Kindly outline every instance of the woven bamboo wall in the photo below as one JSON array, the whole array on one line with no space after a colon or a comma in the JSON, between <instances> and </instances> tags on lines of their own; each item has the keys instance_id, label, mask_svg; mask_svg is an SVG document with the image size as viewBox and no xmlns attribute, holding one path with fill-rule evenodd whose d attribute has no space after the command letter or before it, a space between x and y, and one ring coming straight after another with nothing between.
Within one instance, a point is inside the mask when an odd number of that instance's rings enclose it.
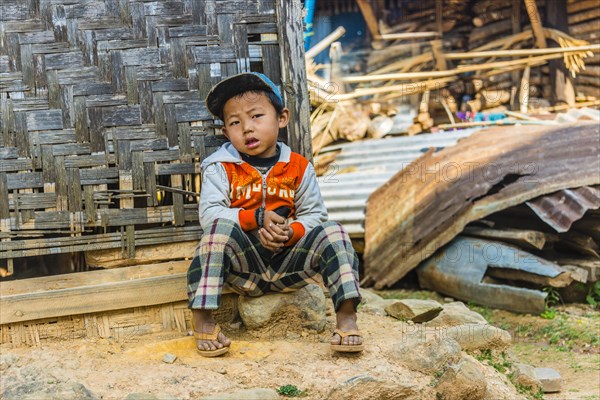
<instances>
[{"instance_id":1,"label":"woven bamboo wall","mask_svg":"<svg viewBox=\"0 0 600 400\"><path fill-rule=\"evenodd\" d=\"M297 151L310 155L309 140L302 138L308 127L308 109L302 43L301 7L299 1L251 0L180 0L158 1L134 0L1 0L0 5L0 133L0 259L111 248L120 248L131 257L137 246L199 239L197 207L200 161L222 143L217 123L206 110L204 99L211 86L226 76L245 71L263 71L282 87L287 104L296 118L284 138Z\"/></svg>"}]
</instances>

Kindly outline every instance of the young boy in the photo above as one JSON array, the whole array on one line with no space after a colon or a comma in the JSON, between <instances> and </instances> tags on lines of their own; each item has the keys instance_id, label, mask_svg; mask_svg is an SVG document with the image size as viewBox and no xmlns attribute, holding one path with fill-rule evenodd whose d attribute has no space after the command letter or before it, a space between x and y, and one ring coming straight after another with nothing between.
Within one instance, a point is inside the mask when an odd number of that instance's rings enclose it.
<instances>
[{"instance_id":1,"label":"young boy","mask_svg":"<svg viewBox=\"0 0 600 400\"><path fill-rule=\"evenodd\" d=\"M320 273L331 294L336 312L337 327L331 340L331 346L334 351L353 352L363 350L362 338L356 324L356 308L360 300L358 277L358 260L348 235L340 224L327 221L327 213L322 200L313 166L301 155L293 152L283 143L277 141L279 129L287 126L290 116L289 110L285 108L279 90L269 78L259 73L243 73L225 79L212 88L206 99L208 110L224 122L223 135L230 140L202 162L203 177L199 207L200 223L204 233L188 271L189 306L193 314L193 327L199 353L208 357L221 355L229 350L230 340L222 333L212 317L212 310L219 309L222 286L226 284L237 293L255 297L271 291L283 292L296 290L314 281L314 276Z\"/></svg>"}]
</instances>

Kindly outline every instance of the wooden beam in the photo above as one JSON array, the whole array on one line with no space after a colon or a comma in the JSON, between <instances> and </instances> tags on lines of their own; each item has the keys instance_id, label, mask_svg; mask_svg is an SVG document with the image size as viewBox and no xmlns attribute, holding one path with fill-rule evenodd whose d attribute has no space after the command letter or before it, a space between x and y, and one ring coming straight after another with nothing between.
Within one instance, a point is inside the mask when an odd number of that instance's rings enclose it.
<instances>
[{"instance_id":1,"label":"wooden beam","mask_svg":"<svg viewBox=\"0 0 600 400\"><path fill-rule=\"evenodd\" d=\"M310 109L310 103L306 73L306 65L303 38L303 30L302 5L300 0L277 0L276 5L277 20L286 22L277 24L280 49L281 75L281 82L286 106L293 116L287 128L288 144L294 151L299 153L308 159L312 160L311 138L309 133Z\"/></svg>"},{"instance_id":2,"label":"wooden beam","mask_svg":"<svg viewBox=\"0 0 600 400\"><path fill-rule=\"evenodd\" d=\"M61 316L82 314L168 303L186 299L186 276L190 261L164 263L99 271L93 271L5 282L0 285L0 324L6 324Z\"/></svg>"},{"instance_id":3,"label":"wooden beam","mask_svg":"<svg viewBox=\"0 0 600 400\"><path fill-rule=\"evenodd\" d=\"M565 103L572 107L575 103L575 92L570 74L563 60L554 60L549 62L550 72L550 80L552 91L552 96L551 100L553 104L558 104ZM568 21L567 7L566 0L554 0L546 3L546 22L549 27L568 34L569 30L570 21ZM552 46L558 46L558 43L552 42Z\"/></svg>"},{"instance_id":4,"label":"wooden beam","mask_svg":"<svg viewBox=\"0 0 600 400\"><path fill-rule=\"evenodd\" d=\"M356 0L357 3L365 20L370 33L373 39L376 40L380 36L378 26L377 19L369 1L365 0Z\"/></svg>"},{"instance_id":5,"label":"wooden beam","mask_svg":"<svg viewBox=\"0 0 600 400\"><path fill-rule=\"evenodd\" d=\"M436 0L435 6L436 30L440 37L443 35L443 0Z\"/></svg>"}]
</instances>

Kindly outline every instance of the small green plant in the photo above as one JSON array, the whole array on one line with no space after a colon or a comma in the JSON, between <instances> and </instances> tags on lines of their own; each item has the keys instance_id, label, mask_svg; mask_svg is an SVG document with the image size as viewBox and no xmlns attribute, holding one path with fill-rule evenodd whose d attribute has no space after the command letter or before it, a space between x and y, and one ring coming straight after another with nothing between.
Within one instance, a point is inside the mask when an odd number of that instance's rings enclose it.
<instances>
[{"instance_id":1,"label":"small green plant","mask_svg":"<svg viewBox=\"0 0 600 400\"><path fill-rule=\"evenodd\" d=\"M551 320L555 318L557 314L556 309L552 308L546 308L540 315L542 318Z\"/></svg>"},{"instance_id":2,"label":"small green plant","mask_svg":"<svg viewBox=\"0 0 600 400\"><path fill-rule=\"evenodd\" d=\"M563 303L559 293L557 289L553 287L545 287L541 290L548 294L545 300L545 304L547 308L557 305L560 303Z\"/></svg>"},{"instance_id":3,"label":"small green plant","mask_svg":"<svg viewBox=\"0 0 600 400\"><path fill-rule=\"evenodd\" d=\"M290 397L298 397L302 396L306 394L305 391L301 391L299 388L294 385L289 384L281 386L277 389L277 393L283 396Z\"/></svg>"},{"instance_id":4,"label":"small green plant","mask_svg":"<svg viewBox=\"0 0 600 400\"><path fill-rule=\"evenodd\" d=\"M591 306L596 307L600 304L600 281L596 281L593 286L591 286L586 297L586 300Z\"/></svg>"},{"instance_id":5,"label":"small green plant","mask_svg":"<svg viewBox=\"0 0 600 400\"><path fill-rule=\"evenodd\" d=\"M534 392L533 388L531 386L527 386L522 384L513 382L514 385L518 392L519 393L524 395L528 397L529 398L537 400L543 400L544 396L543 397L544 393L541 388Z\"/></svg>"},{"instance_id":6,"label":"small green plant","mask_svg":"<svg viewBox=\"0 0 600 400\"><path fill-rule=\"evenodd\" d=\"M482 349L479 354L474 357L480 362L487 361L487 364L491 366L501 373L506 374L512 367L512 361L508 360L506 352L501 352L499 357L495 357L490 349Z\"/></svg>"}]
</instances>

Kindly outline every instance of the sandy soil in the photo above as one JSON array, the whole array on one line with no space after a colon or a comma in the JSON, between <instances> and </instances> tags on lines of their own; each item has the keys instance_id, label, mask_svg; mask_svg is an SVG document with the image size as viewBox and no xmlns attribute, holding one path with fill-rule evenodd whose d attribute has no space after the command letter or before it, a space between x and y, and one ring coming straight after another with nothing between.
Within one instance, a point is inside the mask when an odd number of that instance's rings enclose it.
<instances>
[{"instance_id":1,"label":"sandy soil","mask_svg":"<svg viewBox=\"0 0 600 400\"><path fill-rule=\"evenodd\" d=\"M190 399L206 395L256 387L276 389L281 386L291 384L306 392L305 399L322 399L327 397L331 389L354 377L367 374L372 378L401 386L414 388L421 399L434 399L435 394L431 385L434 376L408 370L390 356L393 347L403 340L401 330L404 323L388 318L359 313L359 324L365 336L366 348L362 355L341 355L331 352L328 342L333 324L333 316L329 317L327 329L321 334L310 332L272 332L270 336L263 332L257 340L252 334L229 329L228 333L233 340L231 351L224 357L213 359L202 358L196 352L194 338L173 333L148 335L124 340L119 342L108 339L88 340L82 339L46 343L40 348L17 348L1 347L0 352L11 359L11 366L2 373L2 390L34 375L49 385L65 382L79 382L101 399L122 399L131 393L144 393ZM490 385L498 390L498 398L512 399L517 396L513 389L506 389L502 377L490 368ZM161 361L166 352L176 355L177 359L172 365Z\"/></svg>"},{"instance_id":2,"label":"sandy soil","mask_svg":"<svg viewBox=\"0 0 600 400\"><path fill-rule=\"evenodd\" d=\"M222 358L210 359L200 357L196 352L194 338L172 332L119 339L83 339L48 342L37 348L0 346L0 355L4 361L0 366L0 391L32 379L42 380L44 385L55 385L64 382L80 382L100 399L123 399L130 393L144 393L183 399L194 399L210 394L230 392L245 388L276 388L290 384L306 391L305 399L324 399L332 389L355 377L367 374L375 379L406 387L413 387L422 399L432 399L436 396L431 384L436 377L406 369L399 360L391 356L393 348L403 340L402 328L407 325L391 318L359 313L359 325L365 336L366 349L362 355L339 355L331 352L328 343L333 326L334 315L329 315L327 329L321 334L309 331L277 330L251 333L224 327L233 342L230 353ZM559 394L545 395L549 399L600 399L600 361L598 352L573 352L559 351L545 343L535 343L520 339L511 350L512 355L521 361L537 366L553 367L561 373L564 379L564 390ZM492 391L490 399L513 399L519 397L514 389L506 385L507 378L490 367L486 374L488 386ZM539 321L539 317L515 316L520 324ZM175 354L178 358L172 365L162 361L165 353Z\"/></svg>"}]
</instances>

